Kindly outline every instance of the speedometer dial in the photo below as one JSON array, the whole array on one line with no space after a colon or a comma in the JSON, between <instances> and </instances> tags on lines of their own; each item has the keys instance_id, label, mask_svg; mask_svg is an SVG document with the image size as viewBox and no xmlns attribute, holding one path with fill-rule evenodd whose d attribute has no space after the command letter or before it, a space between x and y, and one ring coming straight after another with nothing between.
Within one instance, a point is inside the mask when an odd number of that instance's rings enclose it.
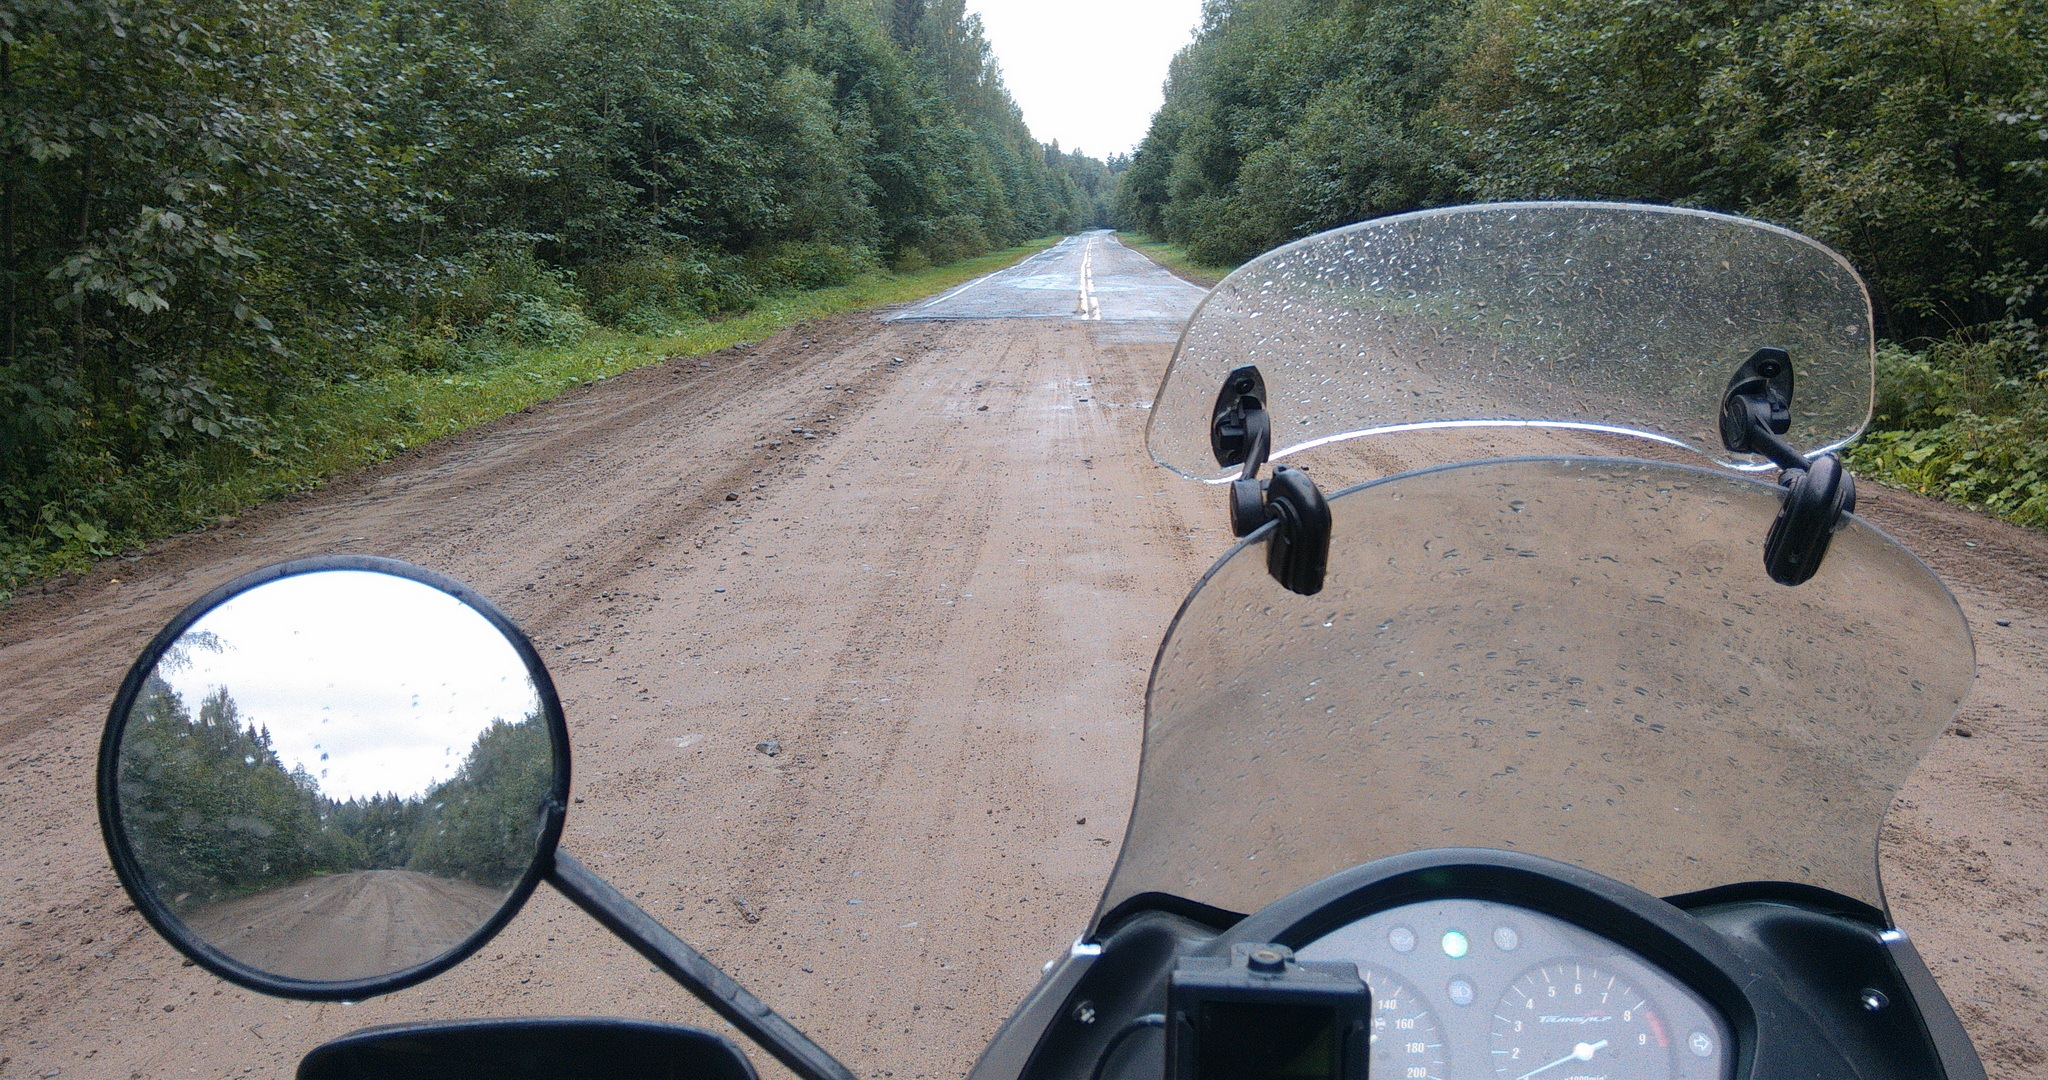
<instances>
[{"instance_id":1,"label":"speedometer dial","mask_svg":"<svg viewBox=\"0 0 2048 1080\"><path fill-rule=\"evenodd\" d=\"M1360 964L1361 971L1372 994L1372 1012L1368 1074L1376 1080L1446 1080L1443 1037L1435 1016L1406 982L1384 969Z\"/></svg>"},{"instance_id":2,"label":"speedometer dial","mask_svg":"<svg viewBox=\"0 0 2048 1080\"><path fill-rule=\"evenodd\" d=\"M1496 1005L1491 1032L1491 1052L1495 1075L1503 1080L1593 1080L1621 1076L1634 1080L1664 1080L1678 1075L1669 1033L1653 1006L1616 976L1592 964L1568 960L1546 964L1523 973L1510 986Z\"/></svg>"}]
</instances>

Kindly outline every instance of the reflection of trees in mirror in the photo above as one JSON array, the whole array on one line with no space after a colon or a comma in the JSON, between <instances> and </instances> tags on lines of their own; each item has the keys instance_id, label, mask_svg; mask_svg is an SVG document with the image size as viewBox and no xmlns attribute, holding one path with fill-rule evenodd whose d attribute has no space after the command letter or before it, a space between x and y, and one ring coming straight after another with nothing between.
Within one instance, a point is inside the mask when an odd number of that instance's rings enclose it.
<instances>
[{"instance_id":1,"label":"reflection of trees in mirror","mask_svg":"<svg viewBox=\"0 0 2048 1080\"><path fill-rule=\"evenodd\" d=\"M314 781L302 771L287 771L271 748L268 732L242 723L237 705L224 688L203 699L196 716L162 678L151 675L130 714L122 743L120 785L122 820L133 851L158 894L175 908L254 891L346 862L345 838L323 827Z\"/></svg>"},{"instance_id":2,"label":"reflection of trees in mirror","mask_svg":"<svg viewBox=\"0 0 2048 1080\"><path fill-rule=\"evenodd\" d=\"M509 887L530 865L543 816L541 810L552 783L552 749L546 725L536 713L517 723L496 720L478 738L457 775L426 793L419 805L409 868L495 887Z\"/></svg>"},{"instance_id":3,"label":"reflection of trees in mirror","mask_svg":"<svg viewBox=\"0 0 2048 1080\"><path fill-rule=\"evenodd\" d=\"M533 858L553 775L548 727L537 712L517 722L495 721L477 738L457 775L417 797L381 796L337 802L320 794L317 781L300 768L287 768L272 748L269 731L243 713L226 688L214 688L195 713L161 676L151 675L131 710L121 746L119 788L122 822L133 853L157 895L178 912L316 876L370 870L407 869L502 890L517 880Z\"/></svg>"}]
</instances>

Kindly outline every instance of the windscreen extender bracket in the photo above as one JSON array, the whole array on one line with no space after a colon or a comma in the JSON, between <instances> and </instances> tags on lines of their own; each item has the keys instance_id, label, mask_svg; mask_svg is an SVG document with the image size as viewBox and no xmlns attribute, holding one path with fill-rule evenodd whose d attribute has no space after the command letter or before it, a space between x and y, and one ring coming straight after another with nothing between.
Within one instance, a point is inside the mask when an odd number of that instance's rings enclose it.
<instances>
[{"instance_id":1,"label":"windscreen extender bracket","mask_svg":"<svg viewBox=\"0 0 2048 1080\"><path fill-rule=\"evenodd\" d=\"M1789 352L1779 347L1758 348L1731 376L1722 400L1719 423L1724 445L1731 452L1760 454L1781 468L1778 483L1787 490L1783 504L1766 537L1764 557L1767 572L1778 583L1793 587L1811 579L1821 566L1834 533L1845 527L1855 507L1855 480L1832 452L1810 460L1782 437L1790 431L1794 372Z\"/></svg>"},{"instance_id":2,"label":"windscreen extender bracket","mask_svg":"<svg viewBox=\"0 0 2048 1080\"><path fill-rule=\"evenodd\" d=\"M1213 409L1210 436L1212 449L1220 466L1241 465L1240 477L1229 484L1229 512L1234 535L1242 539L1267 521L1264 505L1265 486L1257 474L1269 458L1271 438L1270 419L1264 407L1266 391L1261 371L1254 365L1245 365L1231 371L1225 379Z\"/></svg>"},{"instance_id":3,"label":"windscreen extender bracket","mask_svg":"<svg viewBox=\"0 0 2048 1080\"><path fill-rule=\"evenodd\" d=\"M1271 450L1271 424L1263 376L1255 365L1243 365L1227 374L1212 411L1211 447L1220 466L1241 465L1240 476L1229 484L1229 514L1234 536L1244 538L1270 522L1277 523L1267 549L1269 573L1288 590L1311 596L1323 588L1330 542L1331 517L1327 502L1312 480L1299 470L1279 465L1270 480L1259 479L1258 472L1267 463Z\"/></svg>"}]
</instances>

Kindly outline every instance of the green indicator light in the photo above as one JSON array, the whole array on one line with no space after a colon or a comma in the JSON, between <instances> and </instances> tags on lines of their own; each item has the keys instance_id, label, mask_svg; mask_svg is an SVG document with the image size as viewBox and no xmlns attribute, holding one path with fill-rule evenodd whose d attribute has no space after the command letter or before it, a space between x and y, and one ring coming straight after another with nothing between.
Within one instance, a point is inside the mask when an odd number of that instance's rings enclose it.
<instances>
[{"instance_id":1,"label":"green indicator light","mask_svg":"<svg viewBox=\"0 0 2048 1080\"><path fill-rule=\"evenodd\" d=\"M1442 947L1445 954L1452 959L1463 958L1469 952L1469 940L1465 934L1456 930L1449 930L1442 937Z\"/></svg>"}]
</instances>

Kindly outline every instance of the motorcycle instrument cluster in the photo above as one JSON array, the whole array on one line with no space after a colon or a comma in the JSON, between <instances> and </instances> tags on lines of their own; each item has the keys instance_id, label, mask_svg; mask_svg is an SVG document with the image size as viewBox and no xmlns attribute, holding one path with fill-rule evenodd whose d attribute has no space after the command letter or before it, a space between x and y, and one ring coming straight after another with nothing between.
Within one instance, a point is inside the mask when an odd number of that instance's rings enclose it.
<instances>
[{"instance_id":1,"label":"motorcycle instrument cluster","mask_svg":"<svg viewBox=\"0 0 2048 1080\"><path fill-rule=\"evenodd\" d=\"M1361 964L1359 968L1373 995L1374 1008L1370 1031L1369 1056L1372 1077L1412 1077L1416 1080L1443 1080L1447 1077L1444 1038L1436 1017L1412 986L1387 969Z\"/></svg>"},{"instance_id":2,"label":"motorcycle instrument cluster","mask_svg":"<svg viewBox=\"0 0 2048 1080\"><path fill-rule=\"evenodd\" d=\"M1361 918L1301 948L1302 960L1356 962L1375 993L1371 1048L1372 1076L1410 1080L1566 1080L1624 1076L1637 1080L1716 1080L1725 1074L1727 1036L1724 1024L1701 997L1631 951L1547 914L1490 901L1455 899L1403 905Z\"/></svg>"}]
</instances>

